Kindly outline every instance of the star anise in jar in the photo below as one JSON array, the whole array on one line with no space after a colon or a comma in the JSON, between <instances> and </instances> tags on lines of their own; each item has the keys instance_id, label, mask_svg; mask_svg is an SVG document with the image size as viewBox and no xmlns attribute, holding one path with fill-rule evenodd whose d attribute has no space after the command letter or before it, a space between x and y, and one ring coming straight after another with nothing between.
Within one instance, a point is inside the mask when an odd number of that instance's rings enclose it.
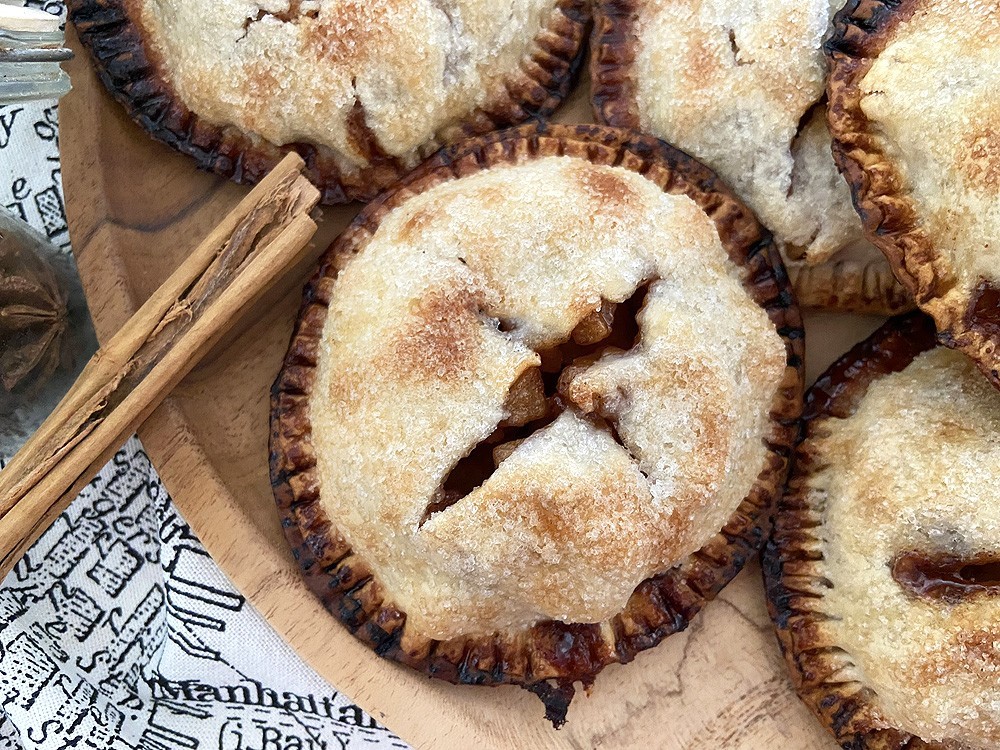
<instances>
[{"instance_id":1,"label":"star anise in jar","mask_svg":"<svg viewBox=\"0 0 1000 750\"><path fill-rule=\"evenodd\" d=\"M62 344L68 321L66 296L52 268L32 251L22 247L13 238L0 233L0 385L11 393L16 387L21 391L31 391L42 386L57 368L61 360Z\"/></svg>"}]
</instances>

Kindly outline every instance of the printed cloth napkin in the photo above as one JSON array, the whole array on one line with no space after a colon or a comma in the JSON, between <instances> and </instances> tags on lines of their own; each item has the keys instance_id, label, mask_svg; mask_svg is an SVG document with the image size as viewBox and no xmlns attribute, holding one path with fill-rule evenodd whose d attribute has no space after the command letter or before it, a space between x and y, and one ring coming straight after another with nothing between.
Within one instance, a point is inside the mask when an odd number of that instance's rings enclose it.
<instances>
[{"instance_id":1,"label":"printed cloth napkin","mask_svg":"<svg viewBox=\"0 0 1000 750\"><path fill-rule=\"evenodd\" d=\"M175 507L136 437L130 440L0 584L0 750L88 748L263 750L361 750L408 747L306 666L220 572ZM27 220L58 245L69 245L60 178L56 104L43 102L0 106L0 205ZM62 13L57 2L29 0L28 5Z\"/></svg>"}]
</instances>

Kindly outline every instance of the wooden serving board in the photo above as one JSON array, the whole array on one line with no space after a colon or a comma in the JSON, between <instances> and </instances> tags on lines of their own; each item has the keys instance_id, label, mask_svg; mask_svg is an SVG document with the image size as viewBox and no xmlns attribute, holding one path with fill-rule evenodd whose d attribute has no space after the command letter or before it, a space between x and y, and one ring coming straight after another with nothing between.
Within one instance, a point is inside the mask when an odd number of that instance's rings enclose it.
<instances>
[{"instance_id":1,"label":"wooden serving board","mask_svg":"<svg viewBox=\"0 0 1000 750\"><path fill-rule=\"evenodd\" d=\"M566 727L556 732L545 721L539 699L518 688L457 687L429 679L381 659L353 639L306 589L280 530L267 472L268 394L287 345L307 268L302 268L269 300L249 312L247 324L214 350L140 430L140 438L180 510L231 581L312 667L376 718L418 748L662 748L666 750L753 749L832 750L836 745L793 694L766 613L758 565L750 565L690 626L626 666L610 666L598 678L590 696L581 695L573 702ZM70 30L79 57L69 66L74 87L60 110L62 169L73 244L100 338L108 338L247 190L196 170L192 162L148 138L105 93ZM879 319L824 316L808 318L809 379L878 324ZM352 219L357 207L326 209L313 258ZM585 80L557 118L566 121L590 121Z\"/></svg>"}]
</instances>

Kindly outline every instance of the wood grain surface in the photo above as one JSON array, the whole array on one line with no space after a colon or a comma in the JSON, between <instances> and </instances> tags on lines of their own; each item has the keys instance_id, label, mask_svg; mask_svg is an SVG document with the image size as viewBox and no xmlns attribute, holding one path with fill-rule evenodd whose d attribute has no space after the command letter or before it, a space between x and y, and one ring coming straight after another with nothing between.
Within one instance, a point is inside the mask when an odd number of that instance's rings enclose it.
<instances>
[{"instance_id":1,"label":"wood grain surface","mask_svg":"<svg viewBox=\"0 0 1000 750\"><path fill-rule=\"evenodd\" d=\"M581 694L573 703L566 726L557 732L544 720L541 702L521 689L458 687L425 678L381 659L355 641L305 588L280 530L267 473L268 392L288 342L302 285L309 268L295 269L271 298L247 312L244 324L210 354L139 431L146 449L179 509L232 582L311 666L375 717L417 748L662 748L666 750L833 750L835 744L796 697L787 678L765 610L759 567L751 565L682 632L625 666L611 666L600 675L589 697ZM74 89L60 107L63 176L73 244L100 338L111 335L247 190L195 170L193 162L150 140L104 92L70 31L79 56L70 66ZM834 357L877 326L878 318L808 317L809 380ZM326 209L312 257L351 219L357 208ZM590 122L585 80L556 119Z\"/></svg>"}]
</instances>

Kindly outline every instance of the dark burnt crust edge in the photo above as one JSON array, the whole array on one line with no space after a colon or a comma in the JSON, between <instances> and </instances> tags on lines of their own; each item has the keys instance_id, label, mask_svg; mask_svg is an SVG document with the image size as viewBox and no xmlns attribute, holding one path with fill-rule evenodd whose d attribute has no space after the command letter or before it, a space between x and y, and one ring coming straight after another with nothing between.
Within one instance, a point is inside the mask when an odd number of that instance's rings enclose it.
<instances>
[{"instance_id":1,"label":"dark burnt crust edge","mask_svg":"<svg viewBox=\"0 0 1000 750\"><path fill-rule=\"evenodd\" d=\"M305 291L300 314L284 364L272 390L270 473L285 532L310 586L334 615L378 654L452 683L489 685L518 684L536 693L545 703L547 717L557 726L563 722L577 680L589 686L602 668L611 663L626 663L673 632L682 631L706 602L714 597L759 549L767 536L773 505L787 475L789 458L799 426L802 398L803 328L784 268L768 233L706 167L655 138L599 126L564 126L535 123L482 137L444 149L363 210L349 229L330 247ZM314 380L319 340L338 267L372 236L382 218L414 194L437 184L496 165L549 156L568 155L639 172L668 192L688 194L713 218L729 254L746 272L745 287L768 314L786 345L787 367L772 407L767 460L754 486L723 529L702 548L673 569L639 584L623 612L602 624L541 623L521 632L434 641L405 632L405 615L387 601L363 561L355 557L321 509L307 406L308 396Z\"/></svg>"},{"instance_id":2,"label":"dark burnt crust edge","mask_svg":"<svg viewBox=\"0 0 1000 750\"><path fill-rule=\"evenodd\" d=\"M922 228L917 207L908 192L901 174L882 149L867 117L861 109L860 83L901 22L910 17L926 0L850 0L834 18L833 31L825 46L830 67L828 120L833 138L834 161L851 188L854 204L869 240L886 255L897 278L913 296L919 307L935 319L941 344L967 353L991 382L1000 388L1000 351L1000 332L993 315L981 315L976 306L985 290L971 290L969 304L946 303L942 298L954 289L956 281L927 232ZM982 299L992 311L994 299Z\"/></svg>"},{"instance_id":3,"label":"dark burnt crust edge","mask_svg":"<svg viewBox=\"0 0 1000 750\"><path fill-rule=\"evenodd\" d=\"M306 176L322 190L321 202L328 205L370 199L409 171L401 159L390 156L380 149L365 121L363 107L357 106L349 124L356 147L370 159L370 165L355 172L342 172L329 148L301 142L278 146L234 126L220 126L207 122L189 110L170 85L159 56L144 41L142 28L135 16L134 0L68 0L68 16L93 62L102 83L136 123L156 139L195 159L199 167L240 183L257 183L289 150L299 152L306 164ZM471 111L462 121L446 125L416 155L423 159L444 144L531 119L548 117L565 98L579 73L590 16L589 0L557 0L548 25L539 32L515 76L506 82L502 94L487 106Z\"/></svg>"},{"instance_id":4,"label":"dark burnt crust edge","mask_svg":"<svg viewBox=\"0 0 1000 750\"><path fill-rule=\"evenodd\" d=\"M873 690L851 677L853 662L849 654L823 638L819 627L831 617L823 611L822 598L832 585L824 574L821 536L822 499L819 493L810 491L808 483L814 473L824 468L823 457L813 450L809 439L823 434L825 419L847 417L854 413L873 382L910 364L917 355L936 346L934 322L918 311L892 319L830 366L807 393L803 417L803 436L796 450L788 486L778 505L773 532L764 550L762 566L769 610L786 664L799 696L843 747L850 750L946 750L946 745L928 743L908 733L887 726L875 707Z\"/></svg>"},{"instance_id":5,"label":"dark burnt crust edge","mask_svg":"<svg viewBox=\"0 0 1000 750\"><path fill-rule=\"evenodd\" d=\"M861 109L860 83L900 22L911 14L920 0L851 0L835 15L831 33L825 45L829 68L828 87L828 123L833 139L834 161L850 187L855 208L861 218L868 239L885 254L899 280L922 306L938 295L941 286L948 281L933 264L934 255L927 237L918 231L914 203L904 194L902 177L881 151L871 129L871 124Z\"/></svg>"},{"instance_id":6,"label":"dark burnt crust edge","mask_svg":"<svg viewBox=\"0 0 1000 750\"><path fill-rule=\"evenodd\" d=\"M637 100L634 66L638 40L636 29L640 0L596 0L591 43L590 71L592 84L591 103L596 122L610 126L641 130L641 121ZM816 265L799 264L800 270L794 279L802 307L869 314L897 314L913 308L908 293L886 272L876 280L871 272L854 272L855 261L834 260ZM853 266L850 274L841 272L847 266Z\"/></svg>"},{"instance_id":7,"label":"dark burnt crust edge","mask_svg":"<svg viewBox=\"0 0 1000 750\"><path fill-rule=\"evenodd\" d=\"M591 35L591 54L590 63L591 85L591 100L594 116L598 123L635 130L641 130L633 71L638 41L636 30L638 7L636 0L595 0L593 29Z\"/></svg>"}]
</instances>

